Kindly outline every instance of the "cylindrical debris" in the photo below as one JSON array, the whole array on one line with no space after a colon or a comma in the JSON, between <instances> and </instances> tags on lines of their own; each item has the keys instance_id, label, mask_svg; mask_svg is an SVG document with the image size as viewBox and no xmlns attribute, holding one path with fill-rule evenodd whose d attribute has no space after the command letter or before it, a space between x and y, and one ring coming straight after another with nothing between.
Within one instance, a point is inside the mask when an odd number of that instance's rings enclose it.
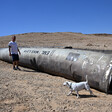
<instances>
[{"instance_id":1,"label":"cylindrical debris","mask_svg":"<svg viewBox=\"0 0 112 112\"><path fill-rule=\"evenodd\" d=\"M111 75L112 68L111 70L112 62L112 56L109 54L107 54L99 52L83 50L72 49L68 49L50 48L20 48L21 53L20 58L20 62L19 60L20 65L28 67L45 72L52 74L61 76L77 81L85 81L86 77L87 74L90 86L96 89L108 93L106 92L112 91L112 78L111 80L112 74ZM1 48L0 51L0 59L8 62L12 62L12 58L9 55L8 48Z\"/></svg>"}]
</instances>

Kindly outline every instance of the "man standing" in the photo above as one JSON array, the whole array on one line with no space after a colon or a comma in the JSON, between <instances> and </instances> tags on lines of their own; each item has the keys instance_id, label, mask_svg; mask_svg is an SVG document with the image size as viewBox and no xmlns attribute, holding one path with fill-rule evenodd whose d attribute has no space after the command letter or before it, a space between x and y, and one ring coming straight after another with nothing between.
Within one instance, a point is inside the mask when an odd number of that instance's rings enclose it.
<instances>
[{"instance_id":1,"label":"man standing","mask_svg":"<svg viewBox=\"0 0 112 112\"><path fill-rule=\"evenodd\" d=\"M13 64L13 69L16 70L18 69L19 71L20 69L18 66L19 62L19 58L18 51L20 55L21 54L19 48L18 50L18 46L16 42L15 42L16 40L16 36L13 36L12 38L12 42L11 40L8 45L9 49L9 56L12 56ZM15 66L16 66L16 67L15 68Z\"/></svg>"}]
</instances>

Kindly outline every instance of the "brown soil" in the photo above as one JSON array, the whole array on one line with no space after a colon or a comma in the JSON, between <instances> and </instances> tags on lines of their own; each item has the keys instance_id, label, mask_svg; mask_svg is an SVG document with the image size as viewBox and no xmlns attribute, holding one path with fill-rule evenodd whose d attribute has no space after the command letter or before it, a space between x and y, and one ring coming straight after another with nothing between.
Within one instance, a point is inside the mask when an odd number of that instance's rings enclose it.
<instances>
[{"instance_id":1,"label":"brown soil","mask_svg":"<svg viewBox=\"0 0 112 112\"><path fill-rule=\"evenodd\" d=\"M38 72L31 69L21 67L21 71L13 71L12 68L12 64L7 63L2 61L0 61L0 112L76 112L111 112L112 110L112 95L108 95L106 94L93 89L92 90L96 97L89 96L89 92L88 92L84 90L80 91L80 98L78 99L76 98L76 94L74 93L73 95L69 96L65 95L69 92L68 88L63 86L63 82L67 80L65 78L57 76L53 76L49 74L45 73ZM66 32L64 33L32 33L20 34L16 35L17 37L17 42L20 47L42 46L47 47L59 47L63 48L66 46L71 46L74 48L94 49L107 50L112 50L112 43L111 45L112 39L112 35L106 35L108 34L100 35L87 35L78 33L74 33ZM7 47L8 43L11 39L11 36L3 36L5 37L0 37L0 48L5 47Z\"/></svg>"}]
</instances>

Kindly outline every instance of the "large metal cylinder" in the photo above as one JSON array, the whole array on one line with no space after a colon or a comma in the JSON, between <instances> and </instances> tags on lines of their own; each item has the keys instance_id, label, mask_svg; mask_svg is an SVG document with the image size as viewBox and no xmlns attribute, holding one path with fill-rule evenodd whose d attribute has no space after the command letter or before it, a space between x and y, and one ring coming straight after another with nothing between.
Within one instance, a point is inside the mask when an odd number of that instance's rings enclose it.
<instances>
[{"instance_id":1,"label":"large metal cylinder","mask_svg":"<svg viewBox=\"0 0 112 112\"><path fill-rule=\"evenodd\" d=\"M41 48L37 47L39 48L20 48L21 53L20 58L20 65L28 67L45 72L56 75L62 76L77 81L85 81L85 78L87 74L90 86L96 89L107 93L110 91L112 91L112 81L111 77L112 77L111 71L112 71L111 67L112 61L112 56L109 54L107 54L99 52L83 50L72 49L68 49L50 48ZM1 48L0 51L0 59L8 62L12 62L12 58L9 55L8 48Z\"/></svg>"}]
</instances>

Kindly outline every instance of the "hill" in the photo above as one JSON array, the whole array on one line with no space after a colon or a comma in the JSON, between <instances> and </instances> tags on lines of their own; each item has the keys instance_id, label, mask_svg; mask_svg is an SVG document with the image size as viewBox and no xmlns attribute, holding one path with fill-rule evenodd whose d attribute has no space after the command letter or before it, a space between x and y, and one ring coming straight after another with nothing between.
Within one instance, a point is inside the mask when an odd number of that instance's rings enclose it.
<instances>
[{"instance_id":1,"label":"hill","mask_svg":"<svg viewBox=\"0 0 112 112\"><path fill-rule=\"evenodd\" d=\"M84 34L80 33L64 32L48 33L37 33L33 32L31 33L18 34L16 35L17 37L17 41L19 46L23 47L23 46L27 47L34 46L41 46L48 47L46 46L53 47L59 47L72 46L73 48L77 48L92 49L109 50L111 50L112 46L111 41L112 43L112 35L110 34ZM13 35L9 35L9 36L0 37L0 47L7 47L8 42L11 40L11 36Z\"/></svg>"}]
</instances>

